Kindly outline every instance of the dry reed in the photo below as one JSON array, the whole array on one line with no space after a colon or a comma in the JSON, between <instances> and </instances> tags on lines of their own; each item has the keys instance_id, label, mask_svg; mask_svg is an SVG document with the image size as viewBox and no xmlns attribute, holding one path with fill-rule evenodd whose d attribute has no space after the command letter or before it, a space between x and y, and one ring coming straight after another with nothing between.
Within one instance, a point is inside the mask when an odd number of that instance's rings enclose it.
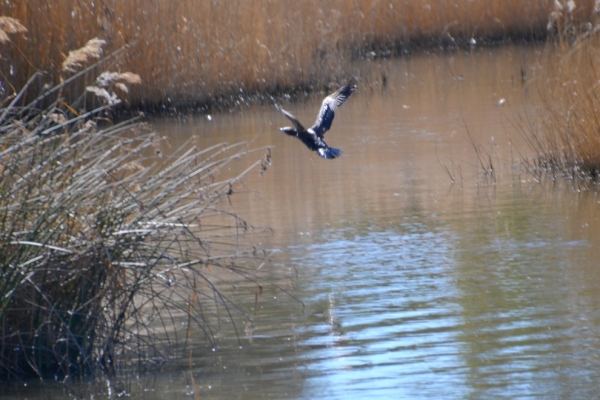
<instances>
[{"instance_id":1,"label":"dry reed","mask_svg":"<svg viewBox=\"0 0 600 400\"><path fill-rule=\"evenodd\" d=\"M84 64L93 59L99 59L102 55L102 46L106 44L106 41L96 38L89 40L82 48L72 51L70 51L68 56L62 64L62 70L64 71L75 72Z\"/></svg>"},{"instance_id":2,"label":"dry reed","mask_svg":"<svg viewBox=\"0 0 600 400\"><path fill-rule=\"evenodd\" d=\"M394 54L419 45L453 46L519 37L543 37L555 2L551 0L444 0L440 1L402 0L373 1L369 0L310 0L291 2L237 0L217 3L213 0L147 1L84 0L80 1L56 0L50 3L33 0L0 3L0 14L20 19L30 32L14 39L14 45L7 46L0 61L0 71L13 71L14 75L2 72L3 86L21 87L32 74L39 70L49 71L57 83L61 74L57 69L68 49L77 48L90 38L96 37L106 40L108 52L126 45L133 46L127 58L119 62L120 69L138 71L146 85L131 93L132 102L146 106L196 104L219 98L232 103L253 92L274 92L297 87L326 86L332 81L355 72L347 62L354 57ZM578 20L588 19L594 6L594 0L579 0L571 15ZM22 51L25 57L16 57Z\"/></svg>"},{"instance_id":3,"label":"dry reed","mask_svg":"<svg viewBox=\"0 0 600 400\"><path fill-rule=\"evenodd\" d=\"M56 378L99 370L111 373L131 361L144 365L156 363L178 354L190 339L190 329L202 331L211 345L215 346L221 326L237 318L250 319L223 285L252 286L246 292L252 297L266 279L268 260L244 239L253 229L226 206L236 184L255 168L264 171L268 163L269 149L248 149L244 143L218 145L204 150L197 147L192 139L167 158L160 151L161 138L151 127L134 119L115 124L108 122L110 110L119 99L112 90L116 84L140 83L136 74L104 72L95 81L95 88L107 91L108 99L101 94L98 107L86 112L64 102L58 95L76 82L68 77L56 88L48 88L30 104L16 105L24 92L37 85L42 76L36 73L6 107L0 109L0 298L0 377L4 379L29 375ZM88 62L72 51L67 57L77 59L73 70ZM178 331L182 319L189 322L187 332ZM51 97L55 99L44 109L39 105ZM99 48L86 56L96 58Z\"/></svg>"},{"instance_id":4,"label":"dry reed","mask_svg":"<svg viewBox=\"0 0 600 400\"><path fill-rule=\"evenodd\" d=\"M521 131L531 147L537 155L534 160L524 160L524 167L539 177L547 173L553 179L560 176L572 179L589 178L596 179L600 173L600 28L600 24L577 26L567 20L556 33L558 39L548 43L540 61L544 68L543 72L531 82L529 88L535 88L534 92L538 96L540 103L535 116L521 113L517 123Z\"/></svg>"},{"instance_id":5,"label":"dry reed","mask_svg":"<svg viewBox=\"0 0 600 400\"><path fill-rule=\"evenodd\" d=\"M13 34L18 33L27 32L27 29L17 20L13 18L2 16L0 19L0 43L5 43L11 40L7 34Z\"/></svg>"}]
</instances>

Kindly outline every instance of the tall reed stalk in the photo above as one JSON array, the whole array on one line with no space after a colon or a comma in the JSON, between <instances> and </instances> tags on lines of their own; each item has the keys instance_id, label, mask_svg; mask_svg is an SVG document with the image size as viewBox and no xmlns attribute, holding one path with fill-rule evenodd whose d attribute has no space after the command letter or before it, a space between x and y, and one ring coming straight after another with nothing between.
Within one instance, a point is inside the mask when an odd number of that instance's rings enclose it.
<instances>
[{"instance_id":1,"label":"tall reed stalk","mask_svg":"<svg viewBox=\"0 0 600 400\"><path fill-rule=\"evenodd\" d=\"M253 229L226 206L238 182L254 169L264 170L269 162L269 148L249 149L246 143L221 144L203 150L192 139L167 157L159 150L163 139L148 125L135 118L113 124L109 113L129 86L140 82L136 74L104 72L94 78L88 73L98 67L97 63L70 78L66 71L79 70L100 56L102 43L93 40L64 59L62 83L53 88L43 86L41 74L34 74L18 93L0 108L0 327L0 378L33 374L42 377L63 377L99 369L113 373L123 362L156 363L171 356L191 338L177 329L182 318L204 334L211 345L215 344L220 326L239 317L250 319L223 287L226 283L252 287L249 295L262 288L268 260L251 246L244 236ZM91 84L78 103L67 104L62 97L79 78ZM19 105L24 93L40 86L45 90L31 103ZM99 105L88 112L79 111L85 97L94 97Z\"/></svg>"},{"instance_id":2,"label":"tall reed stalk","mask_svg":"<svg viewBox=\"0 0 600 400\"><path fill-rule=\"evenodd\" d=\"M0 48L0 78L5 96L22 86L36 70L49 71L56 84L60 77L59 67L69 50L81 46L86 39L96 37L106 40L109 52L128 44L133 48L119 64L118 69L137 71L146 84L130 95L131 103L148 106L200 105L218 98L233 105L252 92L271 92L298 87L325 86L338 78L354 73L348 61L355 57L395 54L420 45L452 47L520 37L544 37L549 16L557 3L566 6L567 1L543 0L380 0L307 0L299 1L243 0L222 1L208 0L134 0L126 1L108 0L54 1L23 0L0 3L0 13L19 19L29 31ZM576 20L589 19L595 0L577 0L573 15ZM78 95L81 88L73 87L73 95Z\"/></svg>"}]
</instances>

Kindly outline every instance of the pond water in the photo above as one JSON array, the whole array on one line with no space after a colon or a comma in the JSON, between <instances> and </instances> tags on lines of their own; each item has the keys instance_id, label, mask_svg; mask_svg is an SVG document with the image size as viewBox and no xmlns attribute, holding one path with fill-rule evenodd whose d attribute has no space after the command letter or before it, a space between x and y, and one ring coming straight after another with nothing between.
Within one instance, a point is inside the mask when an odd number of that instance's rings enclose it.
<instances>
[{"instance_id":1,"label":"pond water","mask_svg":"<svg viewBox=\"0 0 600 400\"><path fill-rule=\"evenodd\" d=\"M339 110L326 142L345 151L342 158L325 161L276 129L288 121L270 106L258 105L230 114L154 120L156 129L177 144L196 133L207 146L224 141L254 140L255 146L274 145L272 165L263 177L252 173L232 198L232 207L252 225L273 227L273 234L260 237L262 247L274 250L275 268L294 272L295 280L288 288L305 306L278 290L267 289L254 316L252 336L241 336L241 349L233 333L214 351L199 349L189 361L194 368L166 367L164 373L123 379L124 390L136 398L240 398L344 399L355 398L593 398L600 388L600 199L595 191L576 191L571 183L538 182L510 167L529 154L513 121L535 106L521 75L534 75L536 47L509 46L465 52L415 55L409 58L365 63L364 68L386 76L387 86L361 83L358 91ZM10 392L7 398L116 397L121 390L110 385L71 389L31 383ZM313 96L283 106L307 124L313 121L323 96ZM495 175L484 175L470 137L485 149L484 162L493 164ZM254 293L248 293L248 310L254 306Z\"/></svg>"}]
</instances>

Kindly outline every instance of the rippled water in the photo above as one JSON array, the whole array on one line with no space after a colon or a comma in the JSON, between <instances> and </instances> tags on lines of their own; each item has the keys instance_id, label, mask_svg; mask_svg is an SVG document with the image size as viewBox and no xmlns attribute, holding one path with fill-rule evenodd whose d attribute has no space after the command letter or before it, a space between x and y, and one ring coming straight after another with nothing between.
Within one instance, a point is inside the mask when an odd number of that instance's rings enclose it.
<instances>
[{"instance_id":1,"label":"rippled water","mask_svg":"<svg viewBox=\"0 0 600 400\"><path fill-rule=\"evenodd\" d=\"M208 144L254 138L256 145L274 144L273 164L264 177L253 174L233 199L233 207L252 224L273 227L274 234L261 239L264 247L273 249L277 269L295 272L294 284L287 287L304 305L273 289L267 289L254 318L254 334L242 337L242 349L231 331L216 352L201 346L194 352L192 378L188 368L174 366L157 375L125 378L111 386L75 389L81 397L117 395L119 386L136 398L329 398L595 398L600 391L600 200L594 191L577 192L570 183L539 183L510 167L528 153L512 123L514 112L531 108L520 70L530 71L536 48L515 46L461 53L414 56L365 66L388 76L388 86L370 89L366 84L340 110L326 139L330 145L344 148L345 156L333 161L320 159L301 144L275 130L288 122L272 108L259 106L236 113L154 121L158 131L171 136L175 144L196 133ZM488 151L497 175L487 180L481 173L467 131ZM318 96L284 106L304 121L312 121L322 99ZM62 397L64 388L28 385L14 397ZM248 310L254 306L254 294L249 294ZM454 185L442 166L458 179Z\"/></svg>"}]
</instances>

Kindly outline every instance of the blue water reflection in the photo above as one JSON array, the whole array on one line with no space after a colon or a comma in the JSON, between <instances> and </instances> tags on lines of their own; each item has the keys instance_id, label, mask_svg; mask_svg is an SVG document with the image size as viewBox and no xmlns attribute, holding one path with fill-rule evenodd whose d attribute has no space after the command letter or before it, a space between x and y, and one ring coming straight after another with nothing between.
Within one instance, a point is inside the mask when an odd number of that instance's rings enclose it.
<instances>
[{"instance_id":1,"label":"blue water reflection","mask_svg":"<svg viewBox=\"0 0 600 400\"><path fill-rule=\"evenodd\" d=\"M600 377L599 329L600 313L597 299L580 297L574 293L570 264L574 256L592 247L587 240L565 240L560 230L539 230L555 217L547 209L532 215L531 203L526 200L514 209L509 221L499 220L495 211L484 212L459 229L452 220L419 223L424 217L383 230L346 228L326 230L312 239L314 243L291 247L292 261L302 270L308 322L298 327L299 355L306 368L302 398L424 398L557 397L567 396L573 391L589 397L595 389L589 384ZM578 280L579 291L590 290Z\"/></svg>"},{"instance_id":2,"label":"blue water reflection","mask_svg":"<svg viewBox=\"0 0 600 400\"><path fill-rule=\"evenodd\" d=\"M311 269L311 291L323 293L313 298L318 304L315 317L322 321L317 324L304 326L299 335L307 338L300 343L304 347L301 357L307 361L308 377L304 391L306 398L326 397L337 398L359 397L368 393L390 398L436 396L451 386L456 394L464 394L468 389L464 381L465 364L461 356L461 344L457 337L457 327L463 325L452 272L454 268L452 235L441 230L435 231L425 224L400 224L395 230L355 234L349 230L324 232L318 239L319 244L296 248L299 255L292 261Z\"/></svg>"}]
</instances>

